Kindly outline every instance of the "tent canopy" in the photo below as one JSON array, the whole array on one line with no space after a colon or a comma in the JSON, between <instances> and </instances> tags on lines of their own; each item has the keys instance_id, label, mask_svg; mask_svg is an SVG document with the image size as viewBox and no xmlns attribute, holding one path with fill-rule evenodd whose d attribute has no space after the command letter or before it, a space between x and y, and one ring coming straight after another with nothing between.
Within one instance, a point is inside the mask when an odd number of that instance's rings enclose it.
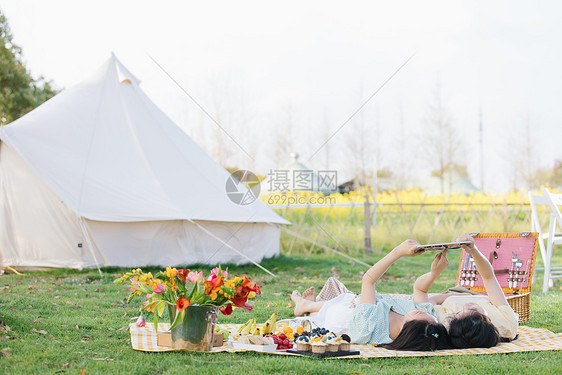
<instances>
[{"instance_id":1,"label":"tent canopy","mask_svg":"<svg viewBox=\"0 0 562 375\"><path fill-rule=\"evenodd\" d=\"M169 119L139 88L140 81L129 72L113 54L110 59L94 74L82 82L64 91L23 117L1 128L0 139L7 144L58 197L79 216L96 221L119 222L133 222L163 220L197 220L231 222L261 222L285 224L289 223L259 200L247 205L237 205L229 199L225 189L229 173L208 156L198 145Z\"/></svg>"}]
</instances>

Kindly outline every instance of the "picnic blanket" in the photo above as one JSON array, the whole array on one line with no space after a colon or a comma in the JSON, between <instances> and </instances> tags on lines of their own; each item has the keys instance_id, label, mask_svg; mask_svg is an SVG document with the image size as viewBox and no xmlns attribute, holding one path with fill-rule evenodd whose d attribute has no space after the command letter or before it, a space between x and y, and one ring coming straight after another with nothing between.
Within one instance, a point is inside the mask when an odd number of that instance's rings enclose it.
<instances>
[{"instance_id":1,"label":"picnic blanket","mask_svg":"<svg viewBox=\"0 0 562 375\"><path fill-rule=\"evenodd\" d=\"M341 357L335 358L369 358L402 357L441 356L455 355L488 354L556 350L562 350L562 333L554 333L546 329L526 327L521 325L518 330L519 338L513 342L503 343L491 348L453 349L430 352L410 351L397 351L381 348L374 345L351 345L351 350L360 352L360 355ZM171 347L161 347L157 345L157 336L152 323L147 323L145 327L137 327L133 322L130 326L131 340L132 349L136 350L150 352L160 352L173 351ZM220 347L214 347L211 352L236 352L247 351L235 349L227 343ZM158 331L167 331L169 327L169 323L158 323ZM220 325L221 329L231 330L241 325ZM281 351L267 354L280 355L299 355Z\"/></svg>"}]
</instances>

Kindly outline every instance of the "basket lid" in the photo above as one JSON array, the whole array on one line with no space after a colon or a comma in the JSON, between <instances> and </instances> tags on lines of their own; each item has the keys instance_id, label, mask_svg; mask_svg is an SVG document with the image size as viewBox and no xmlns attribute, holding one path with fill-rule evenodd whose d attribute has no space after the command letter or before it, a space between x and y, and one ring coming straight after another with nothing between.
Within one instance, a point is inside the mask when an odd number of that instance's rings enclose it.
<instances>
[{"instance_id":1,"label":"basket lid","mask_svg":"<svg viewBox=\"0 0 562 375\"><path fill-rule=\"evenodd\" d=\"M531 284L535 265L538 233L534 232L524 232L522 233L472 233L476 245L481 252L491 263L497 279L505 294L517 295L531 292ZM471 256L462 249L457 277L457 284L470 290L478 292L485 292L484 283Z\"/></svg>"}]
</instances>

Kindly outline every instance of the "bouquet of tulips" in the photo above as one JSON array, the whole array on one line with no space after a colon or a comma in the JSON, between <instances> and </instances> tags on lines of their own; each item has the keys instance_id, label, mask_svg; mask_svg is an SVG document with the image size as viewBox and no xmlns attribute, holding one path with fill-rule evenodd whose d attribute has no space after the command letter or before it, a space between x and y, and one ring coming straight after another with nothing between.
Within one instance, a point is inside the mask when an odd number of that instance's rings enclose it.
<instances>
[{"instance_id":1,"label":"bouquet of tulips","mask_svg":"<svg viewBox=\"0 0 562 375\"><path fill-rule=\"evenodd\" d=\"M139 268L126 273L113 283L118 284L130 282L130 295L127 300L127 304L136 296L144 294L146 299L141 306L141 314L137 320L137 326L145 326L143 311L154 312L154 323L157 328L158 317L162 317L166 307L171 306L176 308L175 317L169 317L173 321L170 328L174 328L177 323L182 321L185 310L189 305L210 306L217 307L225 315L230 315L235 308L242 308L251 311L252 307L247 301L262 292L256 283L249 280L246 275L229 278L228 271L222 270L220 266L212 269L206 278L202 271L198 272L187 269L178 269L170 267L153 275L151 272L145 273Z\"/></svg>"}]
</instances>

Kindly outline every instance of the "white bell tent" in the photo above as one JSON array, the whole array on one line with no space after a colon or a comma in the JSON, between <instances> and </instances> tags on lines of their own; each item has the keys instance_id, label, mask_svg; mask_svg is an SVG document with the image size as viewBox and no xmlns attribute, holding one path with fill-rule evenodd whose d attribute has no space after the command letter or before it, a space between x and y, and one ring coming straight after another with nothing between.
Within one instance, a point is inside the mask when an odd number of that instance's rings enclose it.
<instances>
[{"instance_id":1,"label":"white bell tent","mask_svg":"<svg viewBox=\"0 0 562 375\"><path fill-rule=\"evenodd\" d=\"M24 268L53 267L79 268L97 266L114 266L133 267L151 265L215 264L256 262L279 253L280 224L289 224L258 199L251 204L239 205L230 200L225 190L229 173L213 160L158 108L139 88L139 81L113 55L98 71L84 81L64 91L26 115L10 124L0 127L0 265Z\"/></svg>"}]
</instances>

